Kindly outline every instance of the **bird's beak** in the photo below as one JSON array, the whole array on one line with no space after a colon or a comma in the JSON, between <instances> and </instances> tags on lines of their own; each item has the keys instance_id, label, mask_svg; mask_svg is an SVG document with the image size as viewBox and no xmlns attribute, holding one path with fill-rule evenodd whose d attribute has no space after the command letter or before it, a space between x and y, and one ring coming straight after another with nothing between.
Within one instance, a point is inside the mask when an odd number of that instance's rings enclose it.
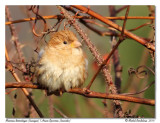
<instances>
[{"instance_id":1,"label":"bird's beak","mask_svg":"<svg viewBox=\"0 0 160 123\"><path fill-rule=\"evenodd\" d=\"M82 44L78 41L74 41L70 44L72 48L74 48L82 46Z\"/></svg>"}]
</instances>

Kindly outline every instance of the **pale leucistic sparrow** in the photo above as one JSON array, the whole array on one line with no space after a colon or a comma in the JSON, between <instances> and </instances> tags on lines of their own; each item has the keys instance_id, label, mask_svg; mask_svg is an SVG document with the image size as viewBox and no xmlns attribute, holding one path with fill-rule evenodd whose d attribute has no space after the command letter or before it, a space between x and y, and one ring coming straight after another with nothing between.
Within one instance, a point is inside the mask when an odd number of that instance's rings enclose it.
<instances>
[{"instance_id":1,"label":"pale leucistic sparrow","mask_svg":"<svg viewBox=\"0 0 160 123\"><path fill-rule=\"evenodd\" d=\"M83 51L81 47L81 43L78 40L76 36L72 31L68 30L61 30L63 31L56 32L54 33L48 43L45 47L45 48L40 51L40 57L36 71L37 78L37 82L42 86L48 88L49 93L50 92L63 89L61 90L67 91L72 88L80 87L84 82L87 76L87 70L88 62Z\"/></svg>"}]
</instances>

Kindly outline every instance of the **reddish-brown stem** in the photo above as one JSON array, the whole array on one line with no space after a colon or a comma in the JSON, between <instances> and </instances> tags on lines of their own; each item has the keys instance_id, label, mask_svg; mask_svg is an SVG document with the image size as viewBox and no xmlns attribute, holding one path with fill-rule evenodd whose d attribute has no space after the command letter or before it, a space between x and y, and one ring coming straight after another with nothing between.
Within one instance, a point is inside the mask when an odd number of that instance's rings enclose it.
<instances>
[{"instance_id":1,"label":"reddish-brown stem","mask_svg":"<svg viewBox=\"0 0 160 123\"><path fill-rule=\"evenodd\" d=\"M118 30L118 31L122 31L122 27L113 22L97 13L93 11L92 10L80 5L72 5L73 7L85 12L90 15L103 22L104 23L105 23L110 26ZM155 51L155 46L152 46L152 44L147 44L149 43L145 40L132 33L125 29L124 32L125 35L135 40L136 41L149 49L152 49L150 50Z\"/></svg>"},{"instance_id":2,"label":"reddish-brown stem","mask_svg":"<svg viewBox=\"0 0 160 123\"><path fill-rule=\"evenodd\" d=\"M108 56L100 66L95 74L90 82L86 88L89 89L90 89L91 86L96 77L101 70L106 64L111 57L115 50L117 49L121 42L121 40L119 40L115 46L109 54Z\"/></svg>"},{"instance_id":3,"label":"reddish-brown stem","mask_svg":"<svg viewBox=\"0 0 160 123\"><path fill-rule=\"evenodd\" d=\"M90 23L96 25L100 27L109 28L108 26L104 25L101 24L96 22L93 20L85 20L86 23Z\"/></svg>"},{"instance_id":4,"label":"reddish-brown stem","mask_svg":"<svg viewBox=\"0 0 160 123\"><path fill-rule=\"evenodd\" d=\"M35 27L36 25L37 19L35 19L35 23L33 25L32 31L35 36L40 37L44 34L42 33L40 34L39 34L35 31ZM40 18L43 20L44 24L43 32L45 32L47 29L47 25L45 19L43 19L42 18L39 14L37 17Z\"/></svg>"},{"instance_id":5,"label":"reddish-brown stem","mask_svg":"<svg viewBox=\"0 0 160 123\"><path fill-rule=\"evenodd\" d=\"M119 40L123 40L124 31L125 29L127 19L129 12L130 6L128 6L126 11L125 18L124 20L122 29L121 33L121 37L120 38L123 38L121 39Z\"/></svg>"},{"instance_id":6,"label":"reddish-brown stem","mask_svg":"<svg viewBox=\"0 0 160 123\"><path fill-rule=\"evenodd\" d=\"M128 5L124 5L126 6L123 6L114 12L117 14L123 10L128 7Z\"/></svg>"},{"instance_id":7,"label":"reddish-brown stem","mask_svg":"<svg viewBox=\"0 0 160 123\"><path fill-rule=\"evenodd\" d=\"M40 117L45 117L43 115L37 106L32 98L28 92L25 88L21 88L25 95L28 99L29 101L32 105ZM18 76L14 70L12 65L10 62L9 67L7 67L17 82L17 83L21 83L21 82ZM7 62L11 61L10 60L9 58L7 49L5 47L5 54Z\"/></svg>"},{"instance_id":8,"label":"reddish-brown stem","mask_svg":"<svg viewBox=\"0 0 160 123\"><path fill-rule=\"evenodd\" d=\"M102 31L92 25L86 22L90 21L84 18L79 18L79 21L83 24L88 28L96 33L101 36L113 36L120 37L120 33L119 35L116 31L116 34L114 30L112 31ZM69 11L73 11L71 12L75 13L78 12L74 9L72 8L74 7L67 6L65 6L63 7ZM80 12L78 16L75 16L75 18L80 17L81 17L81 16ZM146 41L150 41L151 39L142 38L146 40ZM126 16L123 16L123 21L125 17ZM104 24L103 26L101 23L101 27L102 25L104 28ZM130 38L128 37L124 36L126 37L124 38ZM128 20L130 17L127 17ZM107 17L105 18L109 18L111 17ZM105 26L105 28L106 27L108 26ZM114 28L110 29L111 30ZM91 17L90 15L89 17Z\"/></svg>"},{"instance_id":9,"label":"reddish-brown stem","mask_svg":"<svg viewBox=\"0 0 160 123\"><path fill-rule=\"evenodd\" d=\"M41 18L31 17L30 18L26 18L17 20L11 21L6 22L5 25L11 25L9 24L19 23L23 22L32 21L36 19L38 20ZM127 18L128 19L142 19L153 20L156 18L152 16L130 16L128 17ZM61 15L51 15L47 16L41 16L45 19L65 19L65 17ZM96 19L94 17L90 16L74 16L75 19ZM124 16L119 16L121 17L104 17L110 20L124 20L125 18Z\"/></svg>"},{"instance_id":10,"label":"reddish-brown stem","mask_svg":"<svg viewBox=\"0 0 160 123\"><path fill-rule=\"evenodd\" d=\"M130 31L134 31L141 28L145 26L153 23L152 21L150 22L148 22L141 25L135 28L131 29L128 30Z\"/></svg>"},{"instance_id":11,"label":"reddish-brown stem","mask_svg":"<svg viewBox=\"0 0 160 123\"><path fill-rule=\"evenodd\" d=\"M32 11L36 16L35 21L33 25L32 31L35 36L40 37L44 34L41 33L41 34L36 33L35 28L36 24L38 19L42 20L44 24L43 32L45 32L47 29L47 25L46 21L39 13L39 6L34 6L36 7L30 6L32 7L28 10L32 10Z\"/></svg>"},{"instance_id":12,"label":"reddish-brown stem","mask_svg":"<svg viewBox=\"0 0 160 123\"><path fill-rule=\"evenodd\" d=\"M142 98L135 97L123 95L117 94L101 93L99 92L89 91L89 93L86 93L85 89L79 88L74 88L72 89L71 89L67 92L69 93L73 93L81 95L89 98L93 98L108 99L119 100L131 102L143 104L150 105L154 106L155 104L155 100ZM5 87L8 88L25 88L40 89L46 89L44 88L43 88L38 85L28 82L19 82L21 83L13 82L9 82L5 84Z\"/></svg>"}]
</instances>

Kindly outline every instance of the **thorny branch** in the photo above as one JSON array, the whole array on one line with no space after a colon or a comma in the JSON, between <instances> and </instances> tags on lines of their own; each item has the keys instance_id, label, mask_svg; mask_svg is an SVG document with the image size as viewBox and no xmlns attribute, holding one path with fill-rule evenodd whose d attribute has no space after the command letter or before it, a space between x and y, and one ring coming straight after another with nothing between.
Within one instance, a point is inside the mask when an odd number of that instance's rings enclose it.
<instances>
[{"instance_id":1,"label":"thorny branch","mask_svg":"<svg viewBox=\"0 0 160 123\"><path fill-rule=\"evenodd\" d=\"M124 23L123 23L123 28L122 28L121 37L119 38L119 40L116 45L114 47L105 60L103 62L98 69L96 73L92 79L88 86L87 86L88 90L92 84L99 72L101 71L102 68L106 65L107 62L108 62L108 60L111 58L112 55L112 56L116 49L117 49L121 42L124 40L123 34L124 34L125 24L126 24L126 19L124 20ZM128 16L128 11L130 10L128 8L126 13L126 16L125 17L127 17ZM128 7L129 8L129 7Z\"/></svg>"},{"instance_id":2,"label":"thorny branch","mask_svg":"<svg viewBox=\"0 0 160 123\"><path fill-rule=\"evenodd\" d=\"M16 31L15 26L14 24L11 24L9 25L12 37L12 39L15 45L16 50L18 55L18 59L21 64L22 62L21 67L22 69L25 73L26 69L24 65L24 61L23 52L21 50L19 41L18 36ZM8 21L12 21L11 15L10 14L9 9L6 5L5 9L6 11L6 16Z\"/></svg>"},{"instance_id":3,"label":"thorny branch","mask_svg":"<svg viewBox=\"0 0 160 123\"><path fill-rule=\"evenodd\" d=\"M59 6L58 7L60 10L68 20L70 24L72 24L76 31L78 32L82 39L84 39L84 40L86 44L90 50L92 54L95 58L99 66L100 65L103 63L103 60L97 49L94 45L90 40L86 34L87 33L84 33L80 26L72 17L63 7ZM104 74L105 80L110 89L111 93L116 94L117 94L117 90L113 82L112 77L109 72L107 68L104 66L102 70L103 74ZM115 100L114 103L116 107L117 111L118 117L122 117L124 116L122 110L120 103L118 100ZM86 91L88 90L86 87Z\"/></svg>"}]
</instances>

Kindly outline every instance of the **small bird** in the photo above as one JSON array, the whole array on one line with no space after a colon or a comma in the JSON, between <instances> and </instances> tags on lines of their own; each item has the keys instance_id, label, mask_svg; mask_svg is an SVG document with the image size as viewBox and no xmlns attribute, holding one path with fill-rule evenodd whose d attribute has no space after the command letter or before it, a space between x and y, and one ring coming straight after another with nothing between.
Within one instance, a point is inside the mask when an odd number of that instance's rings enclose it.
<instances>
[{"instance_id":1,"label":"small bird","mask_svg":"<svg viewBox=\"0 0 160 123\"><path fill-rule=\"evenodd\" d=\"M69 89L78 87L82 86L82 85L87 77L87 70L88 62L83 51L81 47L81 43L78 40L76 36L72 31L68 30L60 30L62 31L55 32L52 36L45 48L41 50L39 54L40 56L38 63L37 70L36 68L37 82L42 86L48 88L48 91L51 92L56 91L60 91L61 94L63 89L63 91L68 91Z\"/></svg>"}]
</instances>

